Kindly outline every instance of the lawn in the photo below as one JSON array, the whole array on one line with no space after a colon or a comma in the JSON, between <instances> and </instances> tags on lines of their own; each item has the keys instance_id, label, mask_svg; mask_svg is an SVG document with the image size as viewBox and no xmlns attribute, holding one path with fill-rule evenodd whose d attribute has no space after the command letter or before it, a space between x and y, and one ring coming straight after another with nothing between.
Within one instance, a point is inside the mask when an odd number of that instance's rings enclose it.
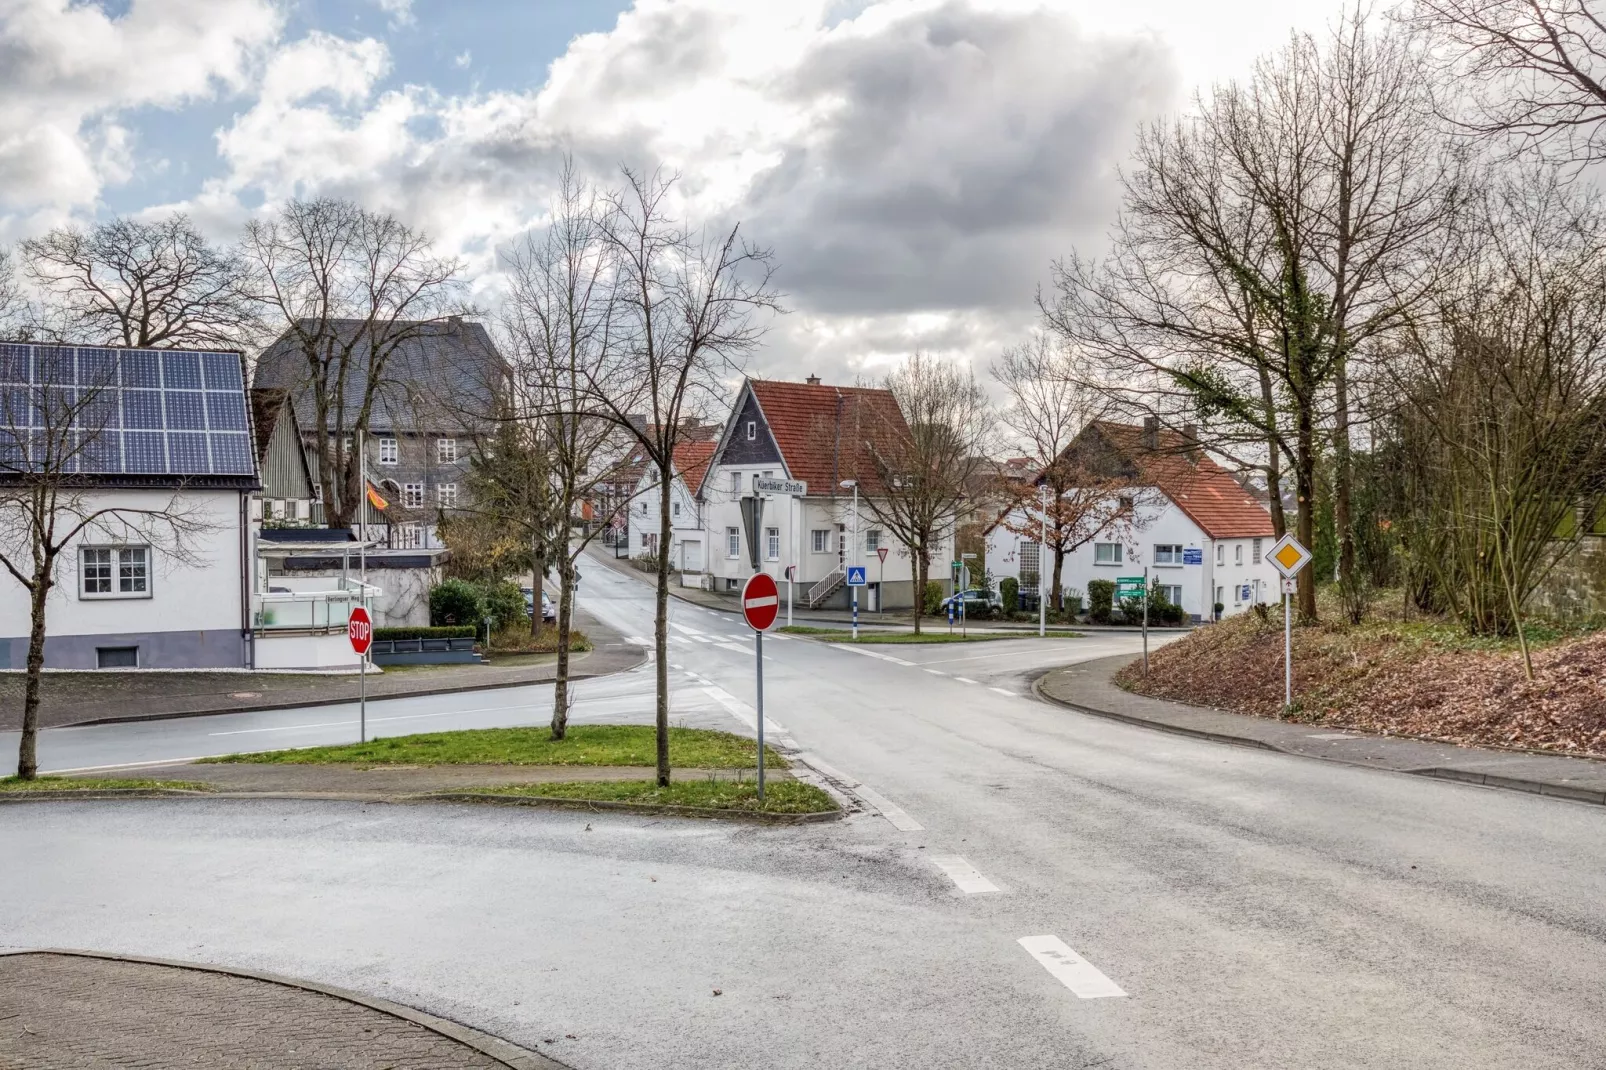
<instances>
[{"instance_id":1,"label":"lawn","mask_svg":"<svg viewBox=\"0 0 1606 1070\"><path fill-rule=\"evenodd\" d=\"M1036 632L971 632L967 634L943 631L925 631L918 635L912 632L879 632L861 629L858 640L852 639L850 630L845 628L830 628L796 625L777 628L780 633L830 639L846 643L871 644L933 644L1039 638ZM1060 630L1049 630L1045 638L1083 638L1083 633Z\"/></svg>"},{"instance_id":2,"label":"lawn","mask_svg":"<svg viewBox=\"0 0 1606 1070\"><path fill-rule=\"evenodd\" d=\"M655 731L652 726L571 726L563 741L553 741L546 727L469 730L383 738L364 743L232 755L203 759L208 762L238 763L409 765L503 764L523 765L650 766L656 765ZM670 728L670 756L672 765L681 768L744 768L756 766L756 741L730 733L702 729ZM766 764L772 768L787 768L787 762L771 748L766 747Z\"/></svg>"},{"instance_id":3,"label":"lawn","mask_svg":"<svg viewBox=\"0 0 1606 1070\"><path fill-rule=\"evenodd\" d=\"M120 789L154 789L208 791L212 789L207 785L193 782L140 779L97 779L42 776L28 781L12 776L0 779L0 792L21 793L36 791L94 791Z\"/></svg>"},{"instance_id":4,"label":"lawn","mask_svg":"<svg viewBox=\"0 0 1606 1070\"><path fill-rule=\"evenodd\" d=\"M786 814L831 812L839 808L831 796L818 787L790 780L777 780L766 783L766 797L760 806L755 781L701 780L676 781L664 789L649 781L604 781L532 784L490 789L488 793L536 797L681 806Z\"/></svg>"}]
</instances>

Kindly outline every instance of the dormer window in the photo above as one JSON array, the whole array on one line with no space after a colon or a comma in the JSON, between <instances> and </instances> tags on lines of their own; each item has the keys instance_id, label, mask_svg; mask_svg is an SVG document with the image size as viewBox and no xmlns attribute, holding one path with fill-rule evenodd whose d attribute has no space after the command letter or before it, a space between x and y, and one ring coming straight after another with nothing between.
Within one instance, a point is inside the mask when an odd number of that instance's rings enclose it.
<instances>
[{"instance_id":1,"label":"dormer window","mask_svg":"<svg viewBox=\"0 0 1606 1070\"><path fill-rule=\"evenodd\" d=\"M756 441L756 421L750 420L746 422L746 439L749 441Z\"/></svg>"}]
</instances>

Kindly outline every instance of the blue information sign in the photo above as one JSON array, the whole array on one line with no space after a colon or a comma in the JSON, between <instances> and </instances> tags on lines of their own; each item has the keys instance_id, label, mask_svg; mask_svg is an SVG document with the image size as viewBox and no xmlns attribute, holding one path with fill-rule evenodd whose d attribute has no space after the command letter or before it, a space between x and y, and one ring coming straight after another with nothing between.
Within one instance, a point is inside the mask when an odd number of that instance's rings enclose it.
<instances>
[{"instance_id":1,"label":"blue information sign","mask_svg":"<svg viewBox=\"0 0 1606 1070\"><path fill-rule=\"evenodd\" d=\"M1184 565L1202 565L1202 549L1198 548L1185 548L1183 552L1183 561Z\"/></svg>"},{"instance_id":2,"label":"blue information sign","mask_svg":"<svg viewBox=\"0 0 1606 1070\"><path fill-rule=\"evenodd\" d=\"M867 586L866 574L867 570L865 566L855 566L847 568L847 585L853 587L860 587Z\"/></svg>"}]
</instances>

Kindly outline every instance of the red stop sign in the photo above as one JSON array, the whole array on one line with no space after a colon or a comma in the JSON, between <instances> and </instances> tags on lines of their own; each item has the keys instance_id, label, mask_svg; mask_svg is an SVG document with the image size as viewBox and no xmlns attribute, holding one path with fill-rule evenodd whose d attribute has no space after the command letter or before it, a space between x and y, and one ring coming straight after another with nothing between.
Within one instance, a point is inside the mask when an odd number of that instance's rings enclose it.
<instances>
[{"instance_id":1,"label":"red stop sign","mask_svg":"<svg viewBox=\"0 0 1606 1070\"><path fill-rule=\"evenodd\" d=\"M372 640L371 616L364 607L358 606L353 609L348 620L348 635L352 648L357 654L362 655L368 651Z\"/></svg>"},{"instance_id":2,"label":"red stop sign","mask_svg":"<svg viewBox=\"0 0 1606 1070\"><path fill-rule=\"evenodd\" d=\"M760 632L768 630L774 626L778 616L779 606L778 589L774 579L766 573L759 573L750 577L744 585L740 598L743 615L750 628Z\"/></svg>"}]
</instances>

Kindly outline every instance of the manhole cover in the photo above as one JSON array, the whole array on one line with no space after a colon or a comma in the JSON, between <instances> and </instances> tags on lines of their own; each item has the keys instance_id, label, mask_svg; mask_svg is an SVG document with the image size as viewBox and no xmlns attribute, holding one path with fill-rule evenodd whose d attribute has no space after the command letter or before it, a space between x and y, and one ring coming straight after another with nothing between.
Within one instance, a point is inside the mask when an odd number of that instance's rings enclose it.
<instances>
[{"instance_id":1,"label":"manhole cover","mask_svg":"<svg viewBox=\"0 0 1606 1070\"><path fill-rule=\"evenodd\" d=\"M253 691L232 692L230 697L236 699L252 699L262 697L262 693Z\"/></svg>"}]
</instances>

